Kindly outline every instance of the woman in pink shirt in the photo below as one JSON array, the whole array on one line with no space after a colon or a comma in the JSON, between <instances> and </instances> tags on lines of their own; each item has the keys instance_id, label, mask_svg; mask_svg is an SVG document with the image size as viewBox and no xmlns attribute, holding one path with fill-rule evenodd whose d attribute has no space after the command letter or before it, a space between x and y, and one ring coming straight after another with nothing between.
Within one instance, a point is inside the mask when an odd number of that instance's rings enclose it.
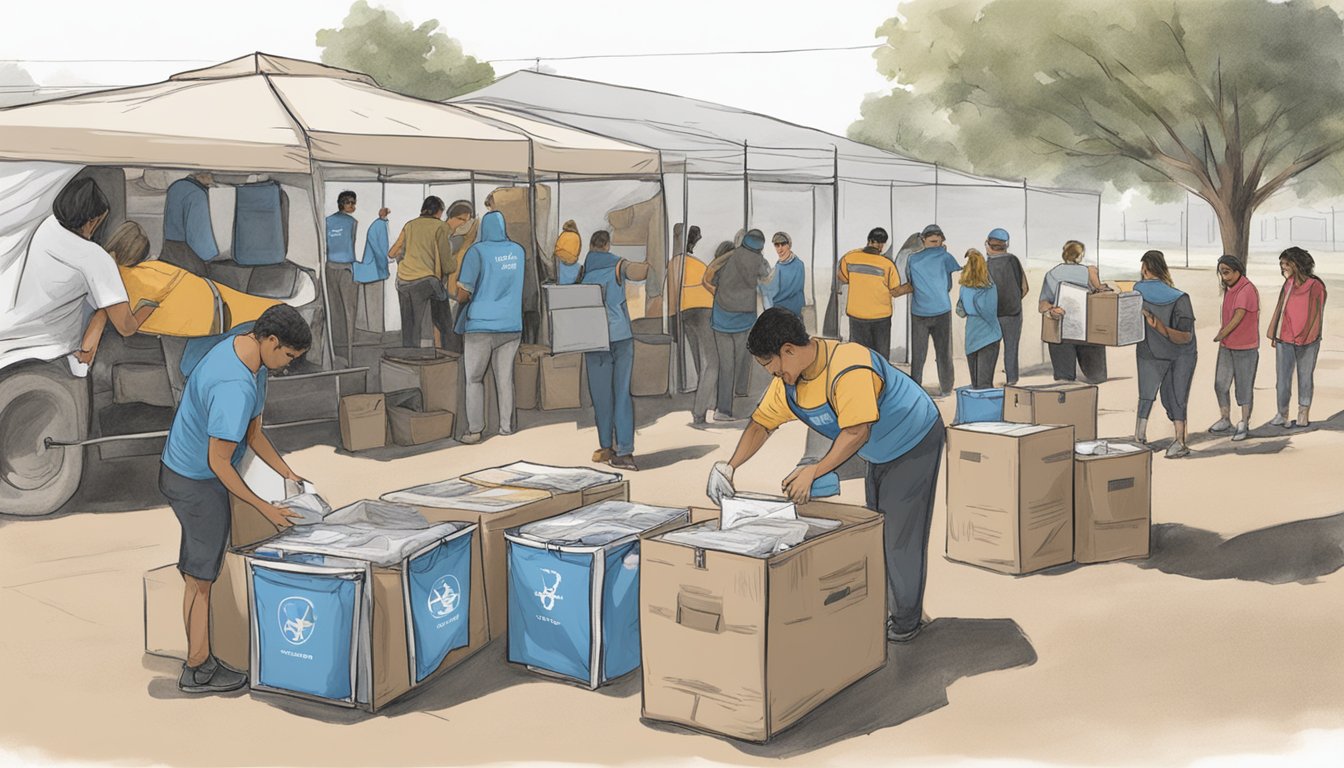
<instances>
[{"instance_id":1,"label":"woman in pink shirt","mask_svg":"<svg viewBox=\"0 0 1344 768\"><path fill-rule=\"evenodd\" d=\"M1214 386L1222 417L1208 430L1215 433L1224 433L1232 430L1230 390L1235 381L1236 401L1242 411L1232 441L1240 441L1249 437L1249 423L1253 402L1254 382L1258 367L1259 355L1258 350L1259 296L1257 288L1245 275L1245 269L1241 261L1234 256L1224 255L1218 259L1217 271L1223 295L1220 330L1213 340L1219 343Z\"/></svg>"},{"instance_id":2,"label":"woman in pink shirt","mask_svg":"<svg viewBox=\"0 0 1344 768\"><path fill-rule=\"evenodd\" d=\"M1267 334L1272 346L1277 349L1276 359L1278 412L1271 422L1274 426L1309 427L1309 411L1312 399L1314 372L1320 345L1326 290L1324 282L1314 274L1314 259L1305 249L1291 247L1281 252L1280 267L1285 279ZM1296 420L1290 423L1288 417L1294 369L1297 374L1299 412Z\"/></svg>"}]
</instances>

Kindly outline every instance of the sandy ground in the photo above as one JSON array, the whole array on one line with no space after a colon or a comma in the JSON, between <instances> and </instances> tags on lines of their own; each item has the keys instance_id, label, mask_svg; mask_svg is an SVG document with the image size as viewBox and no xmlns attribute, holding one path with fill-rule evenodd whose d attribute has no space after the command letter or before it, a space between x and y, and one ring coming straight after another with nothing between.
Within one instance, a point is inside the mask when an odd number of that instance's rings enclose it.
<instances>
[{"instance_id":1,"label":"sandy ground","mask_svg":"<svg viewBox=\"0 0 1344 768\"><path fill-rule=\"evenodd\" d=\"M498 642L454 672L376 716L247 693L190 700L176 691L177 662L143 655L141 575L176 558L178 527L154 489L154 461L125 461L96 468L95 480L66 514L39 520L0 519L0 759L93 761L122 764L331 766L464 764L531 761L595 763L711 761L738 764L834 764L1006 760L1092 765L1187 764L1201 757L1256 753L1283 756L1344 722L1344 573L1344 517L1336 475L1344 434L1344 303L1335 299L1328 314L1311 429L1291 433L1264 425L1273 414L1272 352L1262 349L1253 439L1237 445L1202 431L1218 417L1212 387L1218 295L1209 268L1175 274L1196 299L1200 356L1191 409L1195 455L1180 461L1154 460L1153 555L1148 561L1065 568L1017 579L944 560L942 501L934 517L926 609L936 620L914 644L892 647L888 667L840 695L770 745L755 746L642 722L637 675L592 693L508 667ZM333 450L334 430L284 440L309 445L290 454L291 464L338 504L520 458L559 464L583 462L596 442L589 417L574 412L546 418L513 436L390 459L349 456ZM637 445L645 470L631 476L633 498L664 504L703 504L704 476L737 439L734 430L693 430L667 399L641 399ZM1135 391L1133 350L1110 352L1112 381L1101 387L1100 433L1117 437L1132 432ZM802 452L802 428L790 424L739 475L739 487L772 490ZM1279 283L1272 268L1251 271L1271 308ZM1171 428L1156 411L1149 435L1163 449ZM845 481L842 500L862 503L862 480ZM1339 738L1316 750L1340 749ZM939 403L950 422L952 402ZM1040 370L1027 383L1047 381Z\"/></svg>"}]
</instances>

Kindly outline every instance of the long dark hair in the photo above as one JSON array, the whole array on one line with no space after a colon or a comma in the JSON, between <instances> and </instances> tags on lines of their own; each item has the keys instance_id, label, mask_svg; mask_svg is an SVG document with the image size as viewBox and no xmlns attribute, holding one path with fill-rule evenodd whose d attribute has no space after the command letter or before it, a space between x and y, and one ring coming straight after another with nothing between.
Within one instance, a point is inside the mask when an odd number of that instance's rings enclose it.
<instances>
[{"instance_id":1,"label":"long dark hair","mask_svg":"<svg viewBox=\"0 0 1344 768\"><path fill-rule=\"evenodd\" d=\"M1218 257L1217 266L1226 266L1234 271L1239 275L1239 279L1244 278L1246 273L1244 265L1237 257L1230 255L1225 255ZM1226 293L1228 287L1221 277L1221 275L1218 275L1218 284L1222 293ZM1215 272L1217 275L1217 268Z\"/></svg>"},{"instance_id":2,"label":"long dark hair","mask_svg":"<svg viewBox=\"0 0 1344 768\"><path fill-rule=\"evenodd\" d=\"M1175 287L1163 253L1158 250L1149 250L1142 255L1141 260L1142 266L1152 275L1169 286Z\"/></svg>"},{"instance_id":3,"label":"long dark hair","mask_svg":"<svg viewBox=\"0 0 1344 768\"><path fill-rule=\"evenodd\" d=\"M1326 290L1325 282L1314 273L1315 262L1311 254L1306 250L1295 245L1284 250L1279 257L1281 261L1287 261L1294 265L1296 273L1302 276L1304 283L1310 280L1315 280L1321 283L1322 291Z\"/></svg>"}]
</instances>

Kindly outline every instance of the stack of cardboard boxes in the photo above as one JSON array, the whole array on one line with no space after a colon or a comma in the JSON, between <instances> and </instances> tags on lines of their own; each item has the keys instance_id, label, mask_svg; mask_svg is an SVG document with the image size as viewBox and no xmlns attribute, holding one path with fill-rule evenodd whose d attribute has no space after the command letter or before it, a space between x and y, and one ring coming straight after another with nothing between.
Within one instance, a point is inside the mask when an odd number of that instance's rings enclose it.
<instances>
[{"instance_id":1,"label":"stack of cardboard boxes","mask_svg":"<svg viewBox=\"0 0 1344 768\"><path fill-rule=\"evenodd\" d=\"M1145 447L1112 441L1097 441L1097 389L1086 384L1060 383L1045 386L1005 388L1004 421L959 425L948 430L947 555L950 559L1009 574L1023 574L1072 562L1091 563L1147 556L1151 515L1150 485L1151 452Z\"/></svg>"}]
</instances>

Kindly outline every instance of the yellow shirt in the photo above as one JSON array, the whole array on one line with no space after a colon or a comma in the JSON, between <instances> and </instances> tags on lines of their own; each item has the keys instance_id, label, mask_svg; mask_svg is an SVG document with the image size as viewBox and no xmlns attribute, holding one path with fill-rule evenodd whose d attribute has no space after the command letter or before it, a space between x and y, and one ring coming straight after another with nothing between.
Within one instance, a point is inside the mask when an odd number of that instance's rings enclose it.
<instances>
[{"instance_id":1,"label":"yellow shirt","mask_svg":"<svg viewBox=\"0 0 1344 768\"><path fill-rule=\"evenodd\" d=\"M893 262L880 254L873 254L860 249L845 254L839 265L839 272L843 280L848 282L849 288L846 312L848 316L863 320L873 320L889 318L892 314L892 300L891 291L901 285L900 275Z\"/></svg>"},{"instance_id":2,"label":"yellow shirt","mask_svg":"<svg viewBox=\"0 0 1344 768\"><path fill-rule=\"evenodd\" d=\"M817 361L805 371L797 384L795 396L800 409L808 410L819 407L829 401L837 416L838 426L842 429L863 424L877 423L880 414L878 402L883 388L883 381L872 366L871 350L858 344L818 338L819 347ZM797 418L789 406L783 380L775 377L751 418L754 422L771 431Z\"/></svg>"},{"instance_id":3,"label":"yellow shirt","mask_svg":"<svg viewBox=\"0 0 1344 768\"><path fill-rule=\"evenodd\" d=\"M210 336L228 330L215 327L215 307L214 296L206 280L171 264L159 261L146 261L131 267L119 267L131 309L135 309L142 300L156 301L159 305L140 328L142 333L182 337ZM240 292L216 283L221 299L229 311L231 326L256 320L267 308L281 302Z\"/></svg>"},{"instance_id":4,"label":"yellow shirt","mask_svg":"<svg viewBox=\"0 0 1344 768\"><path fill-rule=\"evenodd\" d=\"M429 277L443 278L456 271L456 264L451 249L450 239L451 233L443 221L431 216L420 216L404 225L400 238L404 246L397 272L398 280L409 282Z\"/></svg>"},{"instance_id":5,"label":"yellow shirt","mask_svg":"<svg viewBox=\"0 0 1344 768\"><path fill-rule=\"evenodd\" d=\"M676 256L668 263L668 280L675 280L678 271L684 268L684 273L681 277L680 300L679 311L700 308L710 309L713 305L713 296L703 285L703 279L707 268L705 264L693 256L688 257Z\"/></svg>"},{"instance_id":6,"label":"yellow shirt","mask_svg":"<svg viewBox=\"0 0 1344 768\"><path fill-rule=\"evenodd\" d=\"M577 262L582 247L579 233L564 230L559 236L555 245L555 257L566 264L571 265Z\"/></svg>"}]
</instances>

